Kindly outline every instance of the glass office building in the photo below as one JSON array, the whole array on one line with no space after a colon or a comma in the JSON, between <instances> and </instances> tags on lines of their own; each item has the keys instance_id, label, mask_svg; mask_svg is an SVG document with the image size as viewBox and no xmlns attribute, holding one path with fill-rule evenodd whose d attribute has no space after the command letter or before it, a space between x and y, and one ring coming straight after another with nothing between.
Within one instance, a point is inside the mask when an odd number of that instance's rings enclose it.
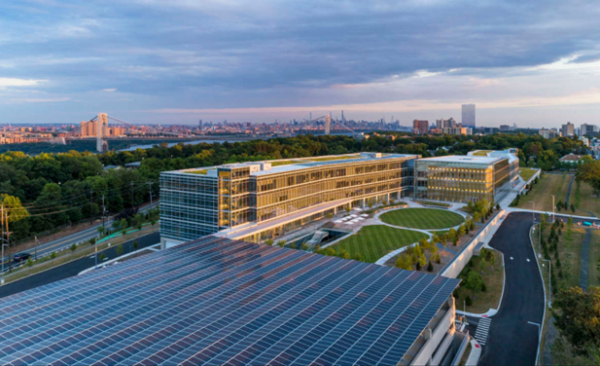
<instances>
[{"instance_id":1,"label":"glass office building","mask_svg":"<svg viewBox=\"0 0 600 366\"><path fill-rule=\"evenodd\" d=\"M259 236L260 240L276 236L346 207L367 206L370 201L396 199L413 194L414 163L418 155L362 153L350 155L319 157L233 164L161 173L161 236L164 241L184 242L217 232L282 218L290 216L290 222L284 222L267 235ZM289 215L307 212L307 215L294 219ZM253 241L259 241L255 235Z\"/></svg>"},{"instance_id":2,"label":"glass office building","mask_svg":"<svg viewBox=\"0 0 600 366\"><path fill-rule=\"evenodd\" d=\"M427 199L451 202L460 202L464 203L484 199L490 201L496 201L510 189L510 182L515 179L518 174L518 158L509 152L502 152L490 151L479 155L457 156L449 156L419 159L415 165L415 197L419 199Z\"/></svg>"}]
</instances>

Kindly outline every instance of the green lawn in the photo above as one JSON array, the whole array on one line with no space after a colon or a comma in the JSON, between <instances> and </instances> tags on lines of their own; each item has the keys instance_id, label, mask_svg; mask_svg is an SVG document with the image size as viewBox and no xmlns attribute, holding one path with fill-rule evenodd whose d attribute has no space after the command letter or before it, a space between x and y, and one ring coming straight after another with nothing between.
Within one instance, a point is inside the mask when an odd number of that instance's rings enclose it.
<instances>
[{"instance_id":1,"label":"green lawn","mask_svg":"<svg viewBox=\"0 0 600 366\"><path fill-rule=\"evenodd\" d=\"M555 195L555 204L560 201L564 202L567 194L569 183L571 179L571 175L555 174L544 174L537 184L533 185L532 190L526 195L521 197L518 208L531 209L534 207L532 202L535 202L535 209L552 212L552 195ZM575 191L575 183L573 186L573 194Z\"/></svg>"},{"instance_id":2,"label":"green lawn","mask_svg":"<svg viewBox=\"0 0 600 366\"><path fill-rule=\"evenodd\" d=\"M427 237L425 234L411 230L399 229L383 225L373 225L369 226L365 226L357 233L330 247L339 253L342 249L348 251L352 257L360 253L364 256L364 261L372 263L376 261L391 251L408 245L417 242L421 239Z\"/></svg>"},{"instance_id":3,"label":"green lawn","mask_svg":"<svg viewBox=\"0 0 600 366\"><path fill-rule=\"evenodd\" d=\"M422 208L407 208L388 212L380 216L381 220L392 225L395 225L405 227L423 229L441 229L453 227L459 225L465 221L462 215L449 211L436 209Z\"/></svg>"},{"instance_id":4,"label":"green lawn","mask_svg":"<svg viewBox=\"0 0 600 366\"><path fill-rule=\"evenodd\" d=\"M533 169L529 168L521 167L519 173L523 180L526 182L537 172L537 169Z\"/></svg>"}]
</instances>

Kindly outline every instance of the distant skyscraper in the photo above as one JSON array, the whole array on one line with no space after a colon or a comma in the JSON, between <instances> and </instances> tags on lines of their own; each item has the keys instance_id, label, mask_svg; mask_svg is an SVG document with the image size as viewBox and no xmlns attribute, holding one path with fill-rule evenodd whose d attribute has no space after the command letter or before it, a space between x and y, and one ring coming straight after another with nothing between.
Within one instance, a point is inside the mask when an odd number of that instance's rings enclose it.
<instances>
[{"instance_id":1,"label":"distant skyscraper","mask_svg":"<svg viewBox=\"0 0 600 366\"><path fill-rule=\"evenodd\" d=\"M347 122L346 121L343 110L341 112L341 122L343 123Z\"/></svg>"},{"instance_id":2,"label":"distant skyscraper","mask_svg":"<svg viewBox=\"0 0 600 366\"><path fill-rule=\"evenodd\" d=\"M574 124L570 123L572 122L567 122L567 124L563 124L562 127L562 136L565 137L574 136L575 134L575 129Z\"/></svg>"},{"instance_id":3,"label":"distant skyscraper","mask_svg":"<svg viewBox=\"0 0 600 366\"><path fill-rule=\"evenodd\" d=\"M476 126L476 108L475 104L463 104L462 107L462 123L463 127L470 127L475 128Z\"/></svg>"},{"instance_id":4,"label":"distant skyscraper","mask_svg":"<svg viewBox=\"0 0 600 366\"><path fill-rule=\"evenodd\" d=\"M325 121L324 134L329 136L330 132L331 117L329 114L328 116L326 116Z\"/></svg>"}]
</instances>

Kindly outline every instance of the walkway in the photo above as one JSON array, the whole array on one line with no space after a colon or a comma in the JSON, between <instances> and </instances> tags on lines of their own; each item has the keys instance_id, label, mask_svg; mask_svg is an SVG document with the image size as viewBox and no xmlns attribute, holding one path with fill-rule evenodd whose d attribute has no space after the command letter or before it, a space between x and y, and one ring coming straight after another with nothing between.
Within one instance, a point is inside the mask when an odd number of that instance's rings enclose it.
<instances>
[{"instance_id":1,"label":"walkway","mask_svg":"<svg viewBox=\"0 0 600 366\"><path fill-rule=\"evenodd\" d=\"M570 182L569 183L568 192L567 192L565 201L566 205L569 205L569 200L572 188L572 185L574 181L575 177L574 175L573 175Z\"/></svg>"}]
</instances>

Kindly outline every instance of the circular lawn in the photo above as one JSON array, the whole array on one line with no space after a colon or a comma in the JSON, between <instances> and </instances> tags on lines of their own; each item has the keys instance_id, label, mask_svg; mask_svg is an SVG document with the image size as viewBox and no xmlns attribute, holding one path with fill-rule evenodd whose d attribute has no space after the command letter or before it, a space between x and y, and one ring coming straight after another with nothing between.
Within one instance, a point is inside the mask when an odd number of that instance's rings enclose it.
<instances>
[{"instance_id":1,"label":"circular lawn","mask_svg":"<svg viewBox=\"0 0 600 366\"><path fill-rule=\"evenodd\" d=\"M400 209L387 212L379 216L382 221L389 224L409 228L413 228L429 230L432 229L441 229L453 227L459 225L465 221L463 216L454 212L445 210L426 208L408 208L404 209Z\"/></svg>"}]
</instances>

